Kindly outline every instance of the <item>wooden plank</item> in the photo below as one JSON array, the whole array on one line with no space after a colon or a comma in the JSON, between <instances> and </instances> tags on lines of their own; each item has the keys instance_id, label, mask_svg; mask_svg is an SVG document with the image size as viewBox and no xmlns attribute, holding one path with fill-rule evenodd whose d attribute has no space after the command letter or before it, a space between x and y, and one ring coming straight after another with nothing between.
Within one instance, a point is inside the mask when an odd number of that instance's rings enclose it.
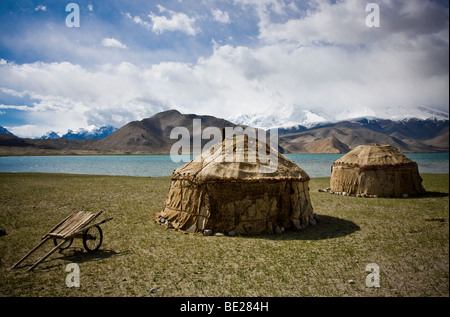
<instances>
[{"instance_id":1,"label":"wooden plank","mask_svg":"<svg viewBox=\"0 0 450 317\"><path fill-rule=\"evenodd\" d=\"M93 219L95 215L90 213L88 213L77 223L73 225L70 229L71 230L64 233L67 236L75 233L85 226L88 223Z\"/></svg>"},{"instance_id":2,"label":"wooden plank","mask_svg":"<svg viewBox=\"0 0 450 317\"><path fill-rule=\"evenodd\" d=\"M83 225L78 228L73 232L75 233L79 231L83 231L87 229L87 224L91 222L96 219L99 215L103 213L103 210L100 211L87 221L84 223L83 224Z\"/></svg>"},{"instance_id":3,"label":"wooden plank","mask_svg":"<svg viewBox=\"0 0 450 317\"><path fill-rule=\"evenodd\" d=\"M61 239L65 237L64 236L60 234L49 233L48 236L48 237L53 238Z\"/></svg>"},{"instance_id":4,"label":"wooden plank","mask_svg":"<svg viewBox=\"0 0 450 317\"><path fill-rule=\"evenodd\" d=\"M61 234L63 235L68 232L72 230L71 229L85 217L86 217L86 213L85 212L81 212L63 227L59 232L59 234Z\"/></svg>"},{"instance_id":5,"label":"wooden plank","mask_svg":"<svg viewBox=\"0 0 450 317\"><path fill-rule=\"evenodd\" d=\"M15 264L14 265L12 268L15 268L21 263L30 255L45 243L49 238L50 237L45 237L42 241L31 250Z\"/></svg>"},{"instance_id":6,"label":"wooden plank","mask_svg":"<svg viewBox=\"0 0 450 317\"><path fill-rule=\"evenodd\" d=\"M42 237L43 240L49 233L50 233L61 225L67 220L75 214L71 214L69 215L64 219L56 225L50 230L49 230L47 234Z\"/></svg>"},{"instance_id":7,"label":"wooden plank","mask_svg":"<svg viewBox=\"0 0 450 317\"><path fill-rule=\"evenodd\" d=\"M74 213L58 226L52 229L49 233L55 233L59 232L63 228L69 223L74 216L76 216L76 213Z\"/></svg>"},{"instance_id":8,"label":"wooden plank","mask_svg":"<svg viewBox=\"0 0 450 317\"><path fill-rule=\"evenodd\" d=\"M64 236L66 236L72 234L75 230L77 228L92 216L92 214L87 212L83 212L83 213L78 216L80 217L78 217L72 221L62 230L57 233L61 235Z\"/></svg>"},{"instance_id":9,"label":"wooden plank","mask_svg":"<svg viewBox=\"0 0 450 317\"><path fill-rule=\"evenodd\" d=\"M54 229L52 233L60 233L65 229L72 224L73 221L77 221L83 214L84 212L82 211L80 211L72 215L67 221L62 224L57 228Z\"/></svg>"},{"instance_id":10,"label":"wooden plank","mask_svg":"<svg viewBox=\"0 0 450 317\"><path fill-rule=\"evenodd\" d=\"M65 228L65 230L63 231L71 230L70 228L74 227L75 225L81 221L82 221L83 217L84 219L88 213L84 211L80 211L78 215L69 222ZM59 231L62 233L63 229L62 231Z\"/></svg>"}]
</instances>

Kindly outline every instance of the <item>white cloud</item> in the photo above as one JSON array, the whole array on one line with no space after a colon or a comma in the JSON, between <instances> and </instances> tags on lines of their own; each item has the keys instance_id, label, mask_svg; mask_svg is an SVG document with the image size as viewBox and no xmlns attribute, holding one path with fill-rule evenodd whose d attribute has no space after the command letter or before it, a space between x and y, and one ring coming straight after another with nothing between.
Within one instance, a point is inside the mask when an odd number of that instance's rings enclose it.
<instances>
[{"instance_id":1,"label":"white cloud","mask_svg":"<svg viewBox=\"0 0 450 317\"><path fill-rule=\"evenodd\" d=\"M87 7L89 11L93 11L93 5L92 4L88 4Z\"/></svg>"},{"instance_id":2,"label":"white cloud","mask_svg":"<svg viewBox=\"0 0 450 317\"><path fill-rule=\"evenodd\" d=\"M195 18L191 18L183 13L179 13L169 10L165 8L160 5L157 5L161 13L168 13L169 17L163 16L158 16L152 13L151 12L148 16L153 24L152 25L151 30L157 34L160 34L166 31L178 31L183 32L189 35L196 35L197 31L194 26Z\"/></svg>"},{"instance_id":3,"label":"white cloud","mask_svg":"<svg viewBox=\"0 0 450 317\"><path fill-rule=\"evenodd\" d=\"M231 22L229 17L228 12L220 10L221 9L212 9L212 11L211 11L215 21L223 23L229 23Z\"/></svg>"},{"instance_id":4,"label":"white cloud","mask_svg":"<svg viewBox=\"0 0 450 317\"><path fill-rule=\"evenodd\" d=\"M242 4L254 6L259 17L259 37L262 41L261 47L253 52L261 65L275 65L272 74L261 76L268 83L285 104L296 103L311 108L326 108L329 113L341 114L345 112L349 115L362 107L373 108L380 114L393 104L410 106L424 104L436 106L443 110L448 109L449 93L445 86L449 83L448 66L448 13L435 3L427 1L379 1L381 13L381 28L368 28L365 24L366 14L365 9L366 1L354 0L334 2L323 0L312 1L306 14L295 18L283 19L279 22L272 22L271 14L284 15L289 8L280 1L272 0L261 1L239 0Z\"/></svg>"},{"instance_id":5,"label":"white cloud","mask_svg":"<svg viewBox=\"0 0 450 317\"><path fill-rule=\"evenodd\" d=\"M129 13L125 13L126 17L128 18L136 24L140 25L144 27L149 30L153 29L152 28L152 25L149 23L143 20L138 16L134 16L134 17Z\"/></svg>"},{"instance_id":6,"label":"white cloud","mask_svg":"<svg viewBox=\"0 0 450 317\"><path fill-rule=\"evenodd\" d=\"M96 125L111 124L118 127L130 121L143 119L163 110L174 108L187 113L208 114L226 118L239 113L260 113L270 109L288 109L308 110L325 118L345 119L360 114L391 114L398 109L407 112L410 107L424 105L448 111L449 98L448 47L448 13L443 14L430 2L412 0L405 2L380 1L381 15L381 28L370 29L365 26L365 2L358 0L339 1L334 4L324 0L315 1L304 14L287 15L299 9L281 1L239 0L246 5L256 6L259 17L259 43L250 47L226 45L213 41L212 53L192 63L166 61L143 65L138 62L103 62L99 57L93 65L83 66L72 63L32 63L19 65L0 59L0 92L11 98L33 100L22 116L28 120L27 132L32 130L31 126L44 126L44 130L38 137L49 130L62 131ZM126 13L127 18L153 32L180 31L196 34L194 19L159 6L161 17L153 15L154 19L145 19ZM102 45L120 47L125 45L116 40L104 38ZM1 101L5 104L0 109L5 112L11 109L11 101ZM111 50L101 47L102 51L128 53L133 50Z\"/></svg>"},{"instance_id":7,"label":"white cloud","mask_svg":"<svg viewBox=\"0 0 450 317\"><path fill-rule=\"evenodd\" d=\"M3 93L12 92L8 95L21 95L35 101L27 107L23 106L2 105L2 109L28 110L23 112L22 116L29 124L46 126L44 130L63 131L69 129L74 129L99 123L120 126L132 120L141 119L168 108L154 93L155 88L150 87L158 81L145 73L149 71L128 63L122 63L115 66L108 64L103 65L93 70L88 70L80 66L66 62L62 63L39 63L17 65L13 64L8 67L0 67L0 87L5 87ZM116 121L119 117L122 121Z\"/></svg>"},{"instance_id":8,"label":"white cloud","mask_svg":"<svg viewBox=\"0 0 450 317\"><path fill-rule=\"evenodd\" d=\"M8 105L0 104L0 109L11 109L23 111L32 111L33 109L34 108L24 105Z\"/></svg>"},{"instance_id":9,"label":"white cloud","mask_svg":"<svg viewBox=\"0 0 450 317\"><path fill-rule=\"evenodd\" d=\"M294 18L282 23L273 23L267 16L267 6L260 10L260 39L270 43L276 43L290 41L299 45L312 45L316 44L341 45L380 45L387 46L398 45L414 43L415 38L424 35L430 35L448 27L448 14L436 3L429 1L412 0L408 1L400 1L382 0L378 1L380 10L380 19L382 24L381 28L370 28L366 26L365 21L366 17L369 13L364 10L368 2L364 0L350 0L333 3L325 0L312 1L306 15L300 18Z\"/></svg>"},{"instance_id":10,"label":"white cloud","mask_svg":"<svg viewBox=\"0 0 450 317\"><path fill-rule=\"evenodd\" d=\"M0 87L0 92L3 92L5 94L16 97L24 97L25 94L23 93L18 92L14 90L2 87Z\"/></svg>"},{"instance_id":11,"label":"white cloud","mask_svg":"<svg viewBox=\"0 0 450 317\"><path fill-rule=\"evenodd\" d=\"M38 5L35 9L35 11L46 11L46 9L47 9L45 5Z\"/></svg>"},{"instance_id":12,"label":"white cloud","mask_svg":"<svg viewBox=\"0 0 450 317\"><path fill-rule=\"evenodd\" d=\"M34 125L24 125L20 126L16 126L6 127L5 128L12 133L17 136L24 137L28 137L32 138L44 135L47 132L42 129L42 127Z\"/></svg>"},{"instance_id":13,"label":"white cloud","mask_svg":"<svg viewBox=\"0 0 450 317\"><path fill-rule=\"evenodd\" d=\"M370 51L353 52L340 47L326 46L298 47L289 43L263 46L256 48L226 45L220 46L216 43L213 53L210 57L201 58L194 64L163 62L146 67L124 62L116 65L105 64L90 70L70 63L38 63L18 65L10 64L0 67L0 86L3 92L36 100L24 115L31 122L45 122L45 130L72 129L93 125L111 124L119 127L127 122L148 117L157 112L173 108L189 113L209 114L227 118L239 113L253 113L286 106L292 106L312 111L328 118L344 119L362 113L372 113L374 108L378 114L396 105L429 105L448 110L448 73L428 70L424 64L429 58L422 47L419 54L407 51L392 52ZM50 122L57 126L50 128Z\"/></svg>"},{"instance_id":14,"label":"white cloud","mask_svg":"<svg viewBox=\"0 0 450 317\"><path fill-rule=\"evenodd\" d=\"M127 46L119 41L113 38L104 38L102 41L102 45L106 47L126 48L127 48Z\"/></svg>"}]
</instances>

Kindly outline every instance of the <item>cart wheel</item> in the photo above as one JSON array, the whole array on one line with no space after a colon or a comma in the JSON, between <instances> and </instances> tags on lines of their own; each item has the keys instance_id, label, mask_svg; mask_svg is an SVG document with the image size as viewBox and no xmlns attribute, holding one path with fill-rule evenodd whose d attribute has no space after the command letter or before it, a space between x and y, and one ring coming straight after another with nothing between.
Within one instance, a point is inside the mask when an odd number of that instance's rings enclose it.
<instances>
[{"instance_id":1,"label":"cart wheel","mask_svg":"<svg viewBox=\"0 0 450 317\"><path fill-rule=\"evenodd\" d=\"M70 247L73 241L73 239L69 239L71 240L66 240L68 241L59 248L60 250L64 250ZM53 239L54 245L57 246L61 241L61 239L55 239L57 238Z\"/></svg>"},{"instance_id":2,"label":"cart wheel","mask_svg":"<svg viewBox=\"0 0 450 317\"><path fill-rule=\"evenodd\" d=\"M84 247L88 252L92 252L97 251L100 247L102 243L103 235L101 228L98 226L94 226L83 232L83 243Z\"/></svg>"}]
</instances>

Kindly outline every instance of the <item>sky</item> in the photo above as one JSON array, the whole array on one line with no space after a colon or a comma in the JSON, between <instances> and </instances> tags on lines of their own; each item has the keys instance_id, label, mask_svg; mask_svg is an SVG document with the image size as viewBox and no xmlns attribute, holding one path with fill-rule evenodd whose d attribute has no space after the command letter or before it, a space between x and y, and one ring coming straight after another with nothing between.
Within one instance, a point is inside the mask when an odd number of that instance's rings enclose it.
<instances>
[{"instance_id":1,"label":"sky","mask_svg":"<svg viewBox=\"0 0 450 317\"><path fill-rule=\"evenodd\" d=\"M304 1L282 0L209 0L129 1L103 0L73 1L79 7L79 26L74 17L75 11L65 8L71 1L53 0L30 0L16 1L0 0L0 125L20 137L39 137L49 131L64 133L69 129L88 128L112 125L119 128L130 121L144 119L164 110L176 109L183 113L207 114L227 119L242 114L272 112L283 109L327 114L329 118L343 119L363 115L392 116L398 108L407 112L420 105L449 113L449 16L448 1L412 0L385 0L373 1L351 0L318 0ZM379 20L373 10L365 7L373 2L378 6Z\"/></svg>"}]
</instances>

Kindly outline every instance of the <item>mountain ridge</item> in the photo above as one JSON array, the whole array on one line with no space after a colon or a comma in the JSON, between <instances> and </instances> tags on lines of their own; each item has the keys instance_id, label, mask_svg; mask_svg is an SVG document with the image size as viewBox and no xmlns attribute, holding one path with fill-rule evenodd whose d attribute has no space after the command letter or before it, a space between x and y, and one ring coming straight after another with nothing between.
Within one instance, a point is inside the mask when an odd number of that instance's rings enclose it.
<instances>
[{"instance_id":1,"label":"mountain ridge","mask_svg":"<svg viewBox=\"0 0 450 317\"><path fill-rule=\"evenodd\" d=\"M433 119L405 119L398 121L369 117L349 121L331 122L322 122L310 128L300 125L289 128L278 129L279 141L279 150L283 153L344 153L361 144L389 144L404 152L449 152L449 121ZM190 147L195 133L193 125L193 119L201 120L201 128L212 127L222 128L240 126L227 120L207 115L183 114L176 110L168 110L138 121L132 121L103 138L79 140L75 139L34 139L20 138L13 135L4 133L0 134L0 155L50 155L73 154L168 154L173 146L178 140L179 134L170 139L171 133L175 127L182 127L188 130ZM202 148L210 139L202 140L201 144Z\"/></svg>"},{"instance_id":2,"label":"mountain ridge","mask_svg":"<svg viewBox=\"0 0 450 317\"><path fill-rule=\"evenodd\" d=\"M60 136L57 132L53 131L49 131L38 139L59 139L59 138L75 140L96 139L100 139L105 137L119 129L110 125L105 126L97 127L92 127L89 129L84 128L74 129L70 129L64 134Z\"/></svg>"},{"instance_id":3,"label":"mountain ridge","mask_svg":"<svg viewBox=\"0 0 450 317\"><path fill-rule=\"evenodd\" d=\"M0 127L0 134L4 134L13 135L13 133L12 133L5 128L1 126Z\"/></svg>"},{"instance_id":4,"label":"mountain ridge","mask_svg":"<svg viewBox=\"0 0 450 317\"><path fill-rule=\"evenodd\" d=\"M444 111L439 110L424 106L418 106L405 108L401 107L391 107L387 113L379 114L373 109L366 107L360 111L367 113L364 115L353 113L334 113L319 107L314 110L295 105L278 107L263 112L248 114L237 114L230 117L229 120L236 124L247 125L266 130L275 128L282 129L290 129L296 126L302 126L308 129L323 125L331 124L344 121L353 121L364 118L384 120L399 121L411 119L426 120L430 119L434 120L443 121L449 120L449 113Z\"/></svg>"}]
</instances>

